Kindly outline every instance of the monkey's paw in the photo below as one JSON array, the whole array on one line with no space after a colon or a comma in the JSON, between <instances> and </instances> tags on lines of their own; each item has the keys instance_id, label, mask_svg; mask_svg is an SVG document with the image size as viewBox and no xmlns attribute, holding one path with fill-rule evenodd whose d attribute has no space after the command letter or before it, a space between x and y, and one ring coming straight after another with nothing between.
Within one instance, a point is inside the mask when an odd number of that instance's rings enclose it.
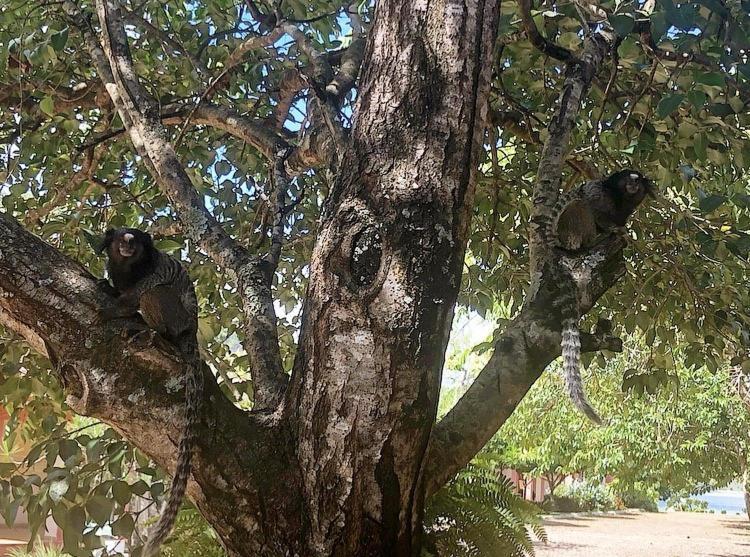
<instances>
[{"instance_id":1,"label":"monkey's paw","mask_svg":"<svg viewBox=\"0 0 750 557\"><path fill-rule=\"evenodd\" d=\"M118 297L119 293L109 282L108 280L104 279L99 279L96 284L97 288L108 295L114 297Z\"/></svg>"}]
</instances>

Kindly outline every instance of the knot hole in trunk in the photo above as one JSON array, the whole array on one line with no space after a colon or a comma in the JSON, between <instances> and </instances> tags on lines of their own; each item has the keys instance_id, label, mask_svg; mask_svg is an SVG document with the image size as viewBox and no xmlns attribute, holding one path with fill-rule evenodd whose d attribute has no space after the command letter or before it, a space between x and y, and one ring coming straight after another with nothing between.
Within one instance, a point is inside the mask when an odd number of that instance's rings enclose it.
<instances>
[{"instance_id":1,"label":"knot hole in trunk","mask_svg":"<svg viewBox=\"0 0 750 557\"><path fill-rule=\"evenodd\" d=\"M357 290L367 289L375 283L381 263L382 255L382 237L376 226L366 226L365 228L354 235L351 245L351 251L349 255L349 267L352 286Z\"/></svg>"}]
</instances>

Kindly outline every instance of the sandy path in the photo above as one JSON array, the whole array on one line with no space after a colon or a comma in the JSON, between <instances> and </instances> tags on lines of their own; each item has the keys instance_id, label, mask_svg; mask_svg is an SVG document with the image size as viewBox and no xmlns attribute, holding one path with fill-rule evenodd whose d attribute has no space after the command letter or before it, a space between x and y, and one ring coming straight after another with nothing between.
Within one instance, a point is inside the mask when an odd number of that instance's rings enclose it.
<instances>
[{"instance_id":1,"label":"sandy path","mask_svg":"<svg viewBox=\"0 0 750 557\"><path fill-rule=\"evenodd\" d=\"M626 515L566 518L550 518L544 521L549 540L548 545L536 544L536 557L750 557L750 523L745 516L691 513L639 513Z\"/></svg>"}]
</instances>

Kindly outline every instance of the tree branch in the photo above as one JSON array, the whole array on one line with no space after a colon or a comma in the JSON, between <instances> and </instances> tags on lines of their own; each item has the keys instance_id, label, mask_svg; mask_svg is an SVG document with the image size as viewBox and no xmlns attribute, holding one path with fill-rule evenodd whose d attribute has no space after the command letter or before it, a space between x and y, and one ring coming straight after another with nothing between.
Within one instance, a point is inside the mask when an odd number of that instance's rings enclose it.
<instances>
[{"instance_id":1,"label":"tree branch","mask_svg":"<svg viewBox=\"0 0 750 557\"><path fill-rule=\"evenodd\" d=\"M272 280L272 275L278 267L284 238L284 231L285 217L290 208L286 203L286 198L290 188L290 180L285 167L286 161L291 151L287 149L283 149L278 152L273 165L273 185L274 191L271 203L273 211L273 221L271 235L271 243L268 255L266 259L269 265L269 284Z\"/></svg>"},{"instance_id":2,"label":"tree branch","mask_svg":"<svg viewBox=\"0 0 750 557\"><path fill-rule=\"evenodd\" d=\"M560 46L541 35L535 24L531 15L531 10L532 4L531 0L518 0L520 11L520 16L526 35L532 44L540 51L546 55L561 61L568 62L572 62L576 60L576 56L569 50Z\"/></svg>"},{"instance_id":3,"label":"tree branch","mask_svg":"<svg viewBox=\"0 0 750 557\"><path fill-rule=\"evenodd\" d=\"M566 159L571 131L574 125L582 101L590 86L593 77L598 71L602 62L610 48L608 41L599 33L585 38L583 53L580 59L574 58L567 67L565 81L559 97L559 107L554 117L550 119L548 127L549 135L541 153L533 196L533 206L530 227L529 243L532 278L536 274L540 256L548 246L543 246L543 239L540 233L541 228L548 218L558 196L562 175L562 166Z\"/></svg>"},{"instance_id":4,"label":"tree branch","mask_svg":"<svg viewBox=\"0 0 750 557\"><path fill-rule=\"evenodd\" d=\"M264 277L261 260L251 255L230 237L207 209L191 182L171 145L160 122L158 105L141 85L134 70L127 40L116 0L97 0L97 8L104 40L104 51L98 43L87 19L79 13L74 1L65 0L63 7L83 35L97 70L120 115L134 145L150 172L177 212L187 236L205 250L216 263L228 270L238 286L243 304L247 336L245 341L252 363L252 374L255 386L257 408L274 408L280 401L285 388L286 376L283 372L279 348L275 313L270 289Z\"/></svg>"},{"instance_id":5,"label":"tree branch","mask_svg":"<svg viewBox=\"0 0 750 557\"><path fill-rule=\"evenodd\" d=\"M489 362L456 405L433 429L425 474L428 493L433 493L465 465L489 440L510 415L527 391L549 363L560 354L560 332L562 320L559 305L560 295L559 272L553 272L551 266L567 265L581 271L586 278L579 286L580 312L584 315L602 294L624 274L622 251L626 240L618 235L608 238L584 256L577 257L539 258L534 252L550 253L551 246L544 245L539 230L544 218L548 218L556 199L569 146L569 139L583 98L609 49L608 39L596 33L585 38L582 56L570 58L557 112L548 125L549 135L542 150L534 192L530 235L532 284L520 314L507 328L496 343ZM589 346L599 346L605 339L586 337ZM616 346L611 340L607 346Z\"/></svg>"},{"instance_id":6,"label":"tree branch","mask_svg":"<svg viewBox=\"0 0 750 557\"><path fill-rule=\"evenodd\" d=\"M99 307L116 302L97 286L97 280L85 268L26 231L7 214L0 214L0 323L24 337L32 348L48 356L55 364L53 371L64 387L69 405L76 411L106 422L165 469L174 470L182 425L184 390L175 387L184 370L177 352L164 343L158 346L127 340L125 331L145 326L140 320L116 320L103 325L95 323ZM287 498L275 493L257 472L273 470L284 490L300 488L293 455L279 439L284 436L280 425L270 423L257 415L242 412L225 397L210 373L206 373L206 391L188 491L188 495L212 522L218 533L229 547L250 543L260 555L266 533L260 526L266 508L273 508L299 527L297 509L288 507ZM257 532L255 539L244 535L239 541L235 532L248 530Z\"/></svg>"},{"instance_id":7,"label":"tree branch","mask_svg":"<svg viewBox=\"0 0 750 557\"><path fill-rule=\"evenodd\" d=\"M286 139L281 133L277 133L267 121L254 119L241 114L230 107L209 104L200 106L193 115L191 125L206 125L226 132L233 136L250 144L271 161L279 149L291 147ZM323 134L306 134L299 146L293 149L287 161L287 168L292 175L300 174L310 169L328 164L332 159L332 146L329 133ZM161 114L161 122L165 125L184 125L186 109L181 108L178 110ZM121 128L100 134L79 148L82 151L125 133L125 129Z\"/></svg>"},{"instance_id":8,"label":"tree branch","mask_svg":"<svg viewBox=\"0 0 750 557\"><path fill-rule=\"evenodd\" d=\"M433 429L425 473L428 494L433 493L471 460L492 437L512 413L525 394L544 370L560 353L560 328L561 318L557 304L560 286L550 277L553 273L546 273L536 297L525 304L521 312L495 343L491 358L467 391L450 411ZM612 236L590 255L591 278L581 296L585 303L581 311L586 311L626 272L622 256L623 238ZM585 350L621 350L621 344L614 337L596 333L582 336Z\"/></svg>"},{"instance_id":9,"label":"tree branch","mask_svg":"<svg viewBox=\"0 0 750 557\"><path fill-rule=\"evenodd\" d=\"M326 87L326 92L338 99L342 99L353 87L359 73L363 61L366 43L363 33L363 27L362 22L356 10L357 8L356 3L350 6L349 14L352 30L352 40L348 48L342 53L338 72L331 82Z\"/></svg>"}]
</instances>

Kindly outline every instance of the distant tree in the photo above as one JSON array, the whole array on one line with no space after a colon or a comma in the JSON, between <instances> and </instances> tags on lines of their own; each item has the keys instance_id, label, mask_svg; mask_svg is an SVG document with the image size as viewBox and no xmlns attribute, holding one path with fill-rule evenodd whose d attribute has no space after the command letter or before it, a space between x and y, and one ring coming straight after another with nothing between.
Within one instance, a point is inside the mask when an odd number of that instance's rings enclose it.
<instances>
[{"instance_id":1,"label":"distant tree","mask_svg":"<svg viewBox=\"0 0 750 557\"><path fill-rule=\"evenodd\" d=\"M608 474L614 477L613 487L620 494L645 494L654 498L665 495L698 493L724 486L746 474L750 445L747 433L750 426L750 414L730 385L730 375L726 368L714 373L705 367L687 368L678 361L666 377L645 368L648 351L641 346L609 361L593 382L591 398L610 420L605 428L594 428L578 415L564 398L561 380L554 374L546 375L535 384L517 410L501 429L494 442L503 450L503 458L512 467L518 462L528 470L530 475L545 476L552 472L564 474L578 472L601 479ZM631 371L634 366L644 370L637 380L650 385L650 389L637 389Z\"/></svg>"}]
</instances>

